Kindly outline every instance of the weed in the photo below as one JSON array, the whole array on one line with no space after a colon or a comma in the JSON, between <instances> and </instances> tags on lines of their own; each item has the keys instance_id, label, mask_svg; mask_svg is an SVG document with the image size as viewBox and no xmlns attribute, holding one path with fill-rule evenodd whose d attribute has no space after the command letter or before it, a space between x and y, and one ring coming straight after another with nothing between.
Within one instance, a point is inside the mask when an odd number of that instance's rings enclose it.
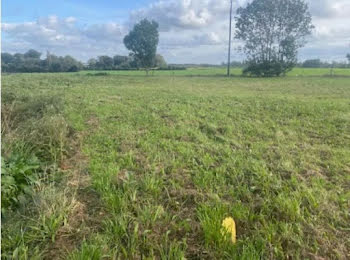
<instances>
[{"instance_id":1,"label":"weed","mask_svg":"<svg viewBox=\"0 0 350 260\"><path fill-rule=\"evenodd\" d=\"M2 215L6 214L6 210L19 204L21 200L25 200L27 196L29 196L32 194L31 185L38 181L38 176L37 172L40 167L40 161L35 157L28 158L19 154L16 154L6 160L2 158L1 167L1 199Z\"/></svg>"}]
</instances>

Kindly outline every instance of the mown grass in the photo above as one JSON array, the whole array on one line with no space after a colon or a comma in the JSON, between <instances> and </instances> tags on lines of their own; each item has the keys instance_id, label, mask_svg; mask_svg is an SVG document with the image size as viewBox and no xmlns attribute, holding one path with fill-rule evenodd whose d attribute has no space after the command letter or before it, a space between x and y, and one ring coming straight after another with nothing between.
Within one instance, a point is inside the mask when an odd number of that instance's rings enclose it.
<instances>
[{"instance_id":1,"label":"mown grass","mask_svg":"<svg viewBox=\"0 0 350 260\"><path fill-rule=\"evenodd\" d=\"M82 73L70 74L25 74L7 75L3 77L3 88L26 94L49 93L59 95L65 100L65 118L77 132L83 133L81 151L88 159L88 173L92 180L88 188L96 191L105 209L96 228L89 229L72 249L61 252L62 256L71 259L153 259L316 259L322 257L329 259L348 259L350 250L349 213L350 201L350 79L345 77L291 77L268 79L180 76L147 77L123 76L113 73L96 77ZM237 242L234 246L221 234L221 221L228 216L234 217L237 225ZM48 239L35 243L37 250L53 242ZM8 237L2 237L6 244L12 244ZM18 227L5 226L13 232ZM33 243L28 243L28 249L33 248Z\"/></svg>"}]
</instances>

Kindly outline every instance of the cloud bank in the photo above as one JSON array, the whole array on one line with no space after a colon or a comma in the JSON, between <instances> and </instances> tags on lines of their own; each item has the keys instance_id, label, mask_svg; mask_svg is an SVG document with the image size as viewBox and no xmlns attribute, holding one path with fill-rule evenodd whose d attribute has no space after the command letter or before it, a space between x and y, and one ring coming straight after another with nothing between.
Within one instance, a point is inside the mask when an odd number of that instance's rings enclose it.
<instances>
[{"instance_id":1,"label":"cloud bank","mask_svg":"<svg viewBox=\"0 0 350 260\"><path fill-rule=\"evenodd\" d=\"M52 15L32 21L21 23L2 23L3 45L3 51L16 52L21 52L31 48L43 51L47 50L60 55L69 54L83 60L99 55L128 54L122 42L124 36L136 22L144 18L156 20L160 25L160 39L159 52L164 55L169 62L184 63L220 63L226 59L228 26L228 0L158 0L145 7L131 11L127 20L122 23L104 22L84 25L76 17L59 17ZM308 0L315 27L316 27L305 48L300 51L300 59L319 58L330 60L344 60L346 52L350 52L350 0ZM242 55L234 50L232 59L243 59ZM248 0L238 0L235 9L246 4ZM233 47L237 47L239 43L234 40Z\"/></svg>"}]
</instances>

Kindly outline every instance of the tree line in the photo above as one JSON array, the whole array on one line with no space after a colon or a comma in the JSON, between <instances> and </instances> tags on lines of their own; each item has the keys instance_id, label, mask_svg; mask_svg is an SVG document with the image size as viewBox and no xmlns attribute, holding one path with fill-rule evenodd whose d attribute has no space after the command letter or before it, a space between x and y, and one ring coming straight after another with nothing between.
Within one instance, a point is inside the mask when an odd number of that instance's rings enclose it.
<instances>
[{"instance_id":1,"label":"tree line","mask_svg":"<svg viewBox=\"0 0 350 260\"><path fill-rule=\"evenodd\" d=\"M298 67L309 68L350 68L350 54L348 54L349 58L349 62L348 63L344 62L337 62L335 61L331 62L323 61L319 59L310 59L303 61L305 62L299 63L297 65Z\"/></svg>"},{"instance_id":2,"label":"tree line","mask_svg":"<svg viewBox=\"0 0 350 260\"><path fill-rule=\"evenodd\" d=\"M32 49L24 53L17 53L13 54L7 53L1 53L1 64L2 72L76 72L82 70L127 70L140 69L140 66L135 59L129 56L116 55L112 57L104 55L96 58L92 58L85 64L68 55L63 57L58 56L48 53L46 58L41 59L42 53ZM176 65L168 65L162 55L157 54L155 58L155 65L158 70L166 70L185 69Z\"/></svg>"},{"instance_id":3,"label":"tree line","mask_svg":"<svg viewBox=\"0 0 350 260\"><path fill-rule=\"evenodd\" d=\"M17 53L13 55L9 53L1 53L1 62L2 72L76 72L82 70L134 70L141 69L140 64L131 56L116 55L112 57L105 55L89 59L87 63L85 64L68 55L63 57L58 56L48 53L46 59L41 59L42 53L32 49L23 54ZM227 63L223 62L219 65L209 64L167 64L163 56L156 54L155 59L155 68L159 70L184 70L189 67L223 67L227 66ZM350 68L350 54L347 55L348 62L329 62L318 59L310 59L295 64L296 67L307 68ZM231 61L231 67L242 68L249 66L248 61Z\"/></svg>"},{"instance_id":4,"label":"tree line","mask_svg":"<svg viewBox=\"0 0 350 260\"><path fill-rule=\"evenodd\" d=\"M238 9L235 17L236 23L235 38L244 43L240 49L245 53L246 58L245 62L234 62L233 66L243 67L243 74L257 76L277 76L284 75L295 66L308 67L338 67L346 65L339 63L326 63L319 60L308 60L300 64L297 60L298 49L304 46L308 37L314 28L312 24L312 18L307 5L304 0L254 0L245 6ZM130 52L128 56L115 55L114 57L100 56L90 60L84 65L70 56L60 57L48 53L46 59L40 59L41 53L34 50L30 50L23 54L17 54L2 53L2 71L7 72L73 72L81 69L98 70L115 70L144 69L148 75L149 69L183 69L175 66L168 66L164 58L156 52L159 41L158 22L144 19L134 25L132 30L125 36L123 41L125 46ZM346 57L350 63L350 53Z\"/></svg>"},{"instance_id":5,"label":"tree line","mask_svg":"<svg viewBox=\"0 0 350 260\"><path fill-rule=\"evenodd\" d=\"M83 64L72 57L68 55L63 57L62 56L58 56L48 53L47 54L45 59L41 59L42 53L32 49L24 53L17 53L13 55L9 53L1 53L1 66L2 72L75 72L84 68Z\"/></svg>"},{"instance_id":6,"label":"tree line","mask_svg":"<svg viewBox=\"0 0 350 260\"><path fill-rule=\"evenodd\" d=\"M85 67L85 69L90 70L128 70L139 69L142 67L141 66L134 57L130 56L128 56L116 55L112 57L104 55L96 58L93 58L89 59ZM163 56L157 53L155 57L155 61L154 65L156 69L163 70L169 69L169 67Z\"/></svg>"},{"instance_id":7,"label":"tree line","mask_svg":"<svg viewBox=\"0 0 350 260\"><path fill-rule=\"evenodd\" d=\"M47 53L46 58L41 59L42 53L32 49L31 49L24 53L17 53L13 54L7 53L1 53L1 66L2 72L23 72L21 73L30 72L76 72L82 70L126 70L139 69L140 65L133 57L129 56L116 55L112 57L104 55L94 58L88 60L87 64L85 64L68 55L63 57ZM176 66L168 66L163 56L157 54L155 58L155 64L156 68L161 70L172 69L180 69Z\"/></svg>"},{"instance_id":8,"label":"tree line","mask_svg":"<svg viewBox=\"0 0 350 260\"><path fill-rule=\"evenodd\" d=\"M173 65L167 65L163 56L157 53L157 48L159 40L158 23L154 21L150 21L144 19L137 23L134 27L124 39L124 45L130 52L128 56L116 55L112 57L105 55L94 58L88 60L86 65L70 56L60 57L48 53L46 59L41 59L42 53L32 49L23 54L17 53L13 55L9 53L1 53L2 60L1 64L3 72L75 72L83 69L88 70L122 70L143 69L148 73L149 69L166 70L174 70L185 69L184 67Z\"/></svg>"}]
</instances>

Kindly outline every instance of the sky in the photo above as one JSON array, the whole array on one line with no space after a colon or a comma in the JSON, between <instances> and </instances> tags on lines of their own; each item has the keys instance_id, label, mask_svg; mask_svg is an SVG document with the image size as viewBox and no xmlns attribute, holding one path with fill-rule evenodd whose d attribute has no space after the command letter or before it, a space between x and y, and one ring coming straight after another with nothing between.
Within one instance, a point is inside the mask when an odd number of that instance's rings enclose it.
<instances>
[{"instance_id":1,"label":"sky","mask_svg":"<svg viewBox=\"0 0 350 260\"><path fill-rule=\"evenodd\" d=\"M123 38L133 26L137 22L144 18L156 20L160 26L160 42L157 51L164 56L169 63L204 63L219 64L226 60L228 35L229 0L130 0L126 1L114 0L62 0L58 1L48 0L3 0L2 7L1 34L2 38L2 52L22 53L30 49L35 49L45 53L49 51L57 55L70 55L82 61L86 61L90 58L102 55L127 55L128 51L123 44ZM319 58L323 60L345 61L346 53L350 53L350 0L305 0L309 5L315 27L312 34L308 39L308 44L299 51L299 60ZM233 39L232 60L242 60L245 56L237 50L241 43ZM234 0L234 13L238 7L246 5L249 0Z\"/></svg>"}]
</instances>

